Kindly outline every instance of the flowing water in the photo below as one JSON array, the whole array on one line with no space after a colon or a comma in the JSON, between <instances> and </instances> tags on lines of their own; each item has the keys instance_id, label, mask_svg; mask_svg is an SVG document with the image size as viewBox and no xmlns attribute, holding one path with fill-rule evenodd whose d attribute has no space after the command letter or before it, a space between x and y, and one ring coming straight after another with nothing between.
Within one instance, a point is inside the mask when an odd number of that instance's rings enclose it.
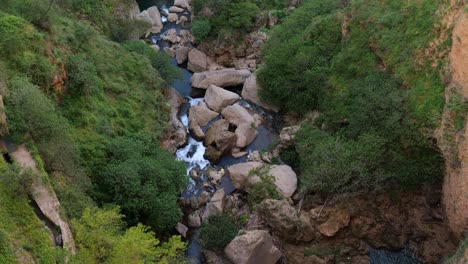
<instances>
[{"instance_id":1,"label":"flowing water","mask_svg":"<svg viewBox=\"0 0 468 264\"><path fill-rule=\"evenodd\" d=\"M176 151L176 159L186 162L186 172L189 182L186 189L182 195L183 198L198 197L202 191L207 190L207 186L202 183L207 180L207 176L203 173L210 165L216 168L220 168L247 161L247 156L236 159L229 155L221 158L217 164L212 164L203 157L206 149L202 141L198 141L189 134L188 127L188 113L190 106L198 105L203 99L199 90L191 87L190 80L192 73L186 69L186 65L179 65L173 58L172 63L182 71L182 76L171 84L182 96L188 99L188 102L182 106L178 116L180 120L186 128L189 136L187 144ZM268 113L259 107L251 104L241 99L241 105L261 115L265 121L258 129L258 135L254 141L246 148L249 153L256 150L260 151L265 149L276 140L278 139L278 133L274 128L275 120L275 116ZM408 248L398 251L393 251L381 250L370 248L369 255L372 264L418 264L422 263ZM186 253L189 263L201 263L201 246L197 243L198 231L191 229L188 233L189 244ZM170 45L161 39L167 34L168 30L174 28L179 32L182 28L174 23L168 23L166 17L163 17L164 27L160 34L150 36L150 40L161 47L161 53L164 48ZM172 6L173 1L163 0L140 0L138 3L142 11L152 6L157 6L162 11L168 13L168 7ZM219 187L224 189L227 195L235 191L228 176L224 176ZM192 169L196 169L201 172L201 179L195 182L188 174ZM231 90L238 93L241 91L235 88ZM205 131L210 124L202 129ZM208 189L208 191L214 192L214 189ZM193 94L199 94L195 97Z\"/></svg>"}]
</instances>

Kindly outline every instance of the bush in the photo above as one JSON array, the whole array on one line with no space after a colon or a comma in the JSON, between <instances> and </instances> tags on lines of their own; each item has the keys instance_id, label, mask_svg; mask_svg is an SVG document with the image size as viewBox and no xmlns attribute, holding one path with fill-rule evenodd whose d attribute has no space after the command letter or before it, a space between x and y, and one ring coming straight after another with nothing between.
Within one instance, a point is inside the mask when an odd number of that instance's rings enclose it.
<instances>
[{"instance_id":1,"label":"bush","mask_svg":"<svg viewBox=\"0 0 468 264\"><path fill-rule=\"evenodd\" d=\"M231 215L225 213L218 216L212 216L207 219L207 221L204 221L201 227L199 240L205 249L217 251L222 251L236 236L238 232L238 228L233 219Z\"/></svg>"},{"instance_id":2,"label":"bush","mask_svg":"<svg viewBox=\"0 0 468 264\"><path fill-rule=\"evenodd\" d=\"M124 137L113 140L108 148L107 164L99 183L101 192L108 197L103 197L105 202L114 202L121 206L128 223L134 225L140 222L149 225L161 233L171 231L182 214L177 203L180 191L185 187L185 171L184 166L169 154L162 150L150 139Z\"/></svg>"},{"instance_id":3,"label":"bush","mask_svg":"<svg viewBox=\"0 0 468 264\"><path fill-rule=\"evenodd\" d=\"M68 80L68 92L73 96L87 96L100 93L99 79L97 75L97 71L91 59L82 54L72 55L68 60L66 70L67 68Z\"/></svg>"},{"instance_id":4,"label":"bush","mask_svg":"<svg viewBox=\"0 0 468 264\"><path fill-rule=\"evenodd\" d=\"M204 18L199 18L201 19L195 19L192 23L192 31L196 41L200 42L206 39L208 36L211 30L211 25L208 19Z\"/></svg>"},{"instance_id":5,"label":"bush","mask_svg":"<svg viewBox=\"0 0 468 264\"><path fill-rule=\"evenodd\" d=\"M327 86L332 67L332 58L339 52L341 45L341 22L337 17L334 11L337 7L336 1L328 0L306 2L301 8L294 12L285 20L283 24L273 30L271 38L263 47L262 53L265 63L258 73L258 80L263 88L260 94L264 99L280 106L284 109L300 113L317 108L320 97ZM309 23L303 23L311 18L315 18Z\"/></svg>"},{"instance_id":6,"label":"bush","mask_svg":"<svg viewBox=\"0 0 468 264\"><path fill-rule=\"evenodd\" d=\"M273 199L278 200L282 198L282 195L277 191L277 187L274 183L274 177L268 174L263 168L259 170L254 170L249 173L249 177L256 176L260 178L260 182L253 184L249 187L250 189L248 197L248 203L251 208L259 204L264 200L269 199Z\"/></svg>"}]
</instances>

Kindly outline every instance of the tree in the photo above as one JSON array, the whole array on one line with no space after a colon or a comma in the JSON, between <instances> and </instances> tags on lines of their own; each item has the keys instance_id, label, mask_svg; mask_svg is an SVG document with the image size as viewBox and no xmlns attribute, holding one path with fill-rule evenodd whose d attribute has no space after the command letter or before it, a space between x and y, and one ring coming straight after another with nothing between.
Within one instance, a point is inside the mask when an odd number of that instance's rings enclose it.
<instances>
[{"instance_id":1,"label":"tree","mask_svg":"<svg viewBox=\"0 0 468 264\"><path fill-rule=\"evenodd\" d=\"M201 228L199 237L200 241L204 248L210 250L221 251L234 239L238 232L238 228L233 219L231 215L225 213L218 216L212 216L207 219L209 221L204 221Z\"/></svg>"}]
</instances>

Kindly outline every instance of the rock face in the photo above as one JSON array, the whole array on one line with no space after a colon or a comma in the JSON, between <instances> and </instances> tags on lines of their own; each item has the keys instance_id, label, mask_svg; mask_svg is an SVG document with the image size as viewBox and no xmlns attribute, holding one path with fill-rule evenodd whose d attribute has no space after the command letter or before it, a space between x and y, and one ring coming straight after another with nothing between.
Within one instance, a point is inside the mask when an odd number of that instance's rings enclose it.
<instances>
[{"instance_id":1,"label":"rock face","mask_svg":"<svg viewBox=\"0 0 468 264\"><path fill-rule=\"evenodd\" d=\"M252 178L252 176L249 177L250 172L253 170L261 168L263 164L259 162L247 162L245 163L241 163L230 166L227 170L228 170L231 181L233 185L236 189L242 189L244 188L246 183L249 182L256 181L248 178Z\"/></svg>"},{"instance_id":2,"label":"rock face","mask_svg":"<svg viewBox=\"0 0 468 264\"><path fill-rule=\"evenodd\" d=\"M252 73L245 81L241 95L244 99L248 101L264 108L270 110L277 112L278 112L278 108L270 105L262 101L259 97L258 93L260 89L258 84L257 83L256 73Z\"/></svg>"},{"instance_id":3,"label":"rock face","mask_svg":"<svg viewBox=\"0 0 468 264\"><path fill-rule=\"evenodd\" d=\"M257 135L257 122L255 119L245 108L238 104L236 104L227 107L221 112L222 116L226 119L232 124L236 125L237 127L235 131L237 135L237 141L236 146L239 148L243 148L250 144L254 140Z\"/></svg>"},{"instance_id":4,"label":"rock face","mask_svg":"<svg viewBox=\"0 0 468 264\"><path fill-rule=\"evenodd\" d=\"M178 113L181 105L184 103L184 99L180 95L174 88L169 88L167 92L166 97L171 106L169 122L168 131L165 138L161 142L162 148L172 153L175 153L177 149L185 144L187 140L187 134L186 129L178 117Z\"/></svg>"},{"instance_id":5,"label":"rock face","mask_svg":"<svg viewBox=\"0 0 468 264\"><path fill-rule=\"evenodd\" d=\"M268 174L274 177L274 183L277 187L278 191L285 197L288 198L292 196L296 190L297 186L297 176L290 166L284 165L280 165L282 166L273 166L270 170Z\"/></svg>"},{"instance_id":6,"label":"rock face","mask_svg":"<svg viewBox=\"0 0 468 264\"><path fill-rule=\"evenodd\" d=\"M207 90L205 96L205 102L207 103L208 107L217 112L221 112L226 106L231 105L236 102L240 99L239 95L236 94L232 92L226 90L220 87L214 85L210 85Z\"/></svg>"},{"instance_id":7,"label":"rock face","mask_svg":"<svg viewBox=\"0 0 468 264\"><path fill-rule=\"evenodd\" d=\"M250 71L246 70L226 69L222 69L224 70L210 71L198 72L193 75L191 79L192 86L197 88L206 89L211 85L214 85L222 87L228 87L232 86L243 85L245 81L250 75Z\"/></svg>"},{"instance_id":8,"label":"rock face","mask_svg":"<svg viewBox=\"0 0 468 264\"><path fill-rule=\"evenodd\" d=\"M232 241L227 246L224 251L226 255L233 263L240 264L247 264L270 263L276 263L282 255L280 251L273 244L271 236L269 235L267 231L259 230L255 230L251 231L247 231L245 234L238 236Z\"/></svg>"},{"instance_id":9,"label":"rock face","mask_svg":"<svg viewBox=\"0 0 468 264\"><path fill-rule=\"evenodd\" d=\"M445 161L445 174L443 186L443 202L450 227L460 238L468 231L468 197L468 120L465 116L465 129L461 132L453 131L453 124L449 123L453 120L453 115L448 107L446 107L443 114L441 130L438 137L438 144L444 155ZM451 82L446 89L446 106L450 102L452 95L451 90L454 86L465 101L468 96L468 15L462 9L452 32L452 46L449 58L450 60L450 70L452 78ZM456 135L455 138L445 138L445 135ZM454 149L450 147L454 140L456 145Z\"/></svg>"},{"instance_id":10,"label":"rock face","mask_svg":"<svg viewBox=\"0 0 468 264\"><path fill-rule=\"evenodd\" d=\"M188 62L187 69L191 71L196 73L206 71L208 66L207 57L204 53L196 49L191 49L188 55Z\"/></svg>"},{"instance_id":11,"label":"rock face","mask_svg":"<svg viewBox=\"0 0 468 264\"><path fill-rule=\"evenodd\" d=\"M203 139L204 135L205 137L203 130L202 132L201 126L205 126L213 119L219 115L215 112L205 107L196 105L198 106L191 106L189 112L189 129L194 136L198 139Z\"/></svg>"}]
</instances>

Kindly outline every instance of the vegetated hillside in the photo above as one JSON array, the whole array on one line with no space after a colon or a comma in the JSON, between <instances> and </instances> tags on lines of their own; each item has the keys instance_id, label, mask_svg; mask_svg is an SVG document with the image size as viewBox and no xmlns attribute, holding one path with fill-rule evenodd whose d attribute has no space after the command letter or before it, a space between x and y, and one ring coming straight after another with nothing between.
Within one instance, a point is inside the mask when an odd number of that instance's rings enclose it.
<instances>
[{"instance_id":1,"label":"vegetated hillside","mask_svg":"<svg viewBox=\"0 0 468 264\"><path fill-rule=\"evenodd\" d=\"M181 215L177 203L179 191L185 184L184 167L169 154L159 148L158 140L166 126L169 111L162 94L167 81L179 74L169 63L169 57L155 52L143 42L136 40L145 29L144 23L133 20L126 10L131 10L132 1L80 1L16 0L0 2L0 44L2 91L10 136L16 144L26 143L29 149L37 150L37 159L44 161L44 167L64 210L64 216L71 220L78 251L76 258L79 263L124 263L129 258L145 261L153 261L176 257L184 246L179 237L171 238L164 248L157 248L159 242L149 228L136 223L148 225L159 235L169 235ZM30 190L25 190L23 195L2 191L7 210L13 209L8 204L19 203L18 208L25 211L24 215L31 215L31 223L25 223L29 218L18 220L15 212L5 212L5 225L1 226L2 240L2 259L21 262L23 248L38 263L56 262L42 259L47 257L61 259L68 253L55 248L46 241L44 228L33 224L38 221L26 203ZM15 236L9 229L17 221L19 228L29 228L38 234L30 237ZM9 175L22 175L16 165L6 167ZM121 256L123 248L135 248L134 255ZM13 180L3 176L1 186ZM15 184L26 185L20 176ZM34 180L38 176L32 175L28 179ZM102 205L107 209L99 209L96 205ZM135 226L126 230L126 225Z\"/></svg>"},{"instance_id":2,"label":"vegetated hillside","mask_svg":"<svg viewBox=\"0 0 468 264\"><path fill-rule=\"evenodd\" d=\"M424 184L440 183L443 176L443 160L436 146L433 134L434 130L439 124L444 103L444 92L446 80L443 74L447 61L447 55L451 44L443 19L454 7L447 1L347 1L321 0L317 1L306 1L271 32L271 37L263 49L265 64L260 70L258 77L264 88L262 94L264 98L281 106L284 110L304 113L315 109L321 113L313 129L307 126L299 132L295 150L303 174L302 185L305 189L339 193L365 189L394 188L400 189L417 188Z\"/></svg>"}]
</instances>

